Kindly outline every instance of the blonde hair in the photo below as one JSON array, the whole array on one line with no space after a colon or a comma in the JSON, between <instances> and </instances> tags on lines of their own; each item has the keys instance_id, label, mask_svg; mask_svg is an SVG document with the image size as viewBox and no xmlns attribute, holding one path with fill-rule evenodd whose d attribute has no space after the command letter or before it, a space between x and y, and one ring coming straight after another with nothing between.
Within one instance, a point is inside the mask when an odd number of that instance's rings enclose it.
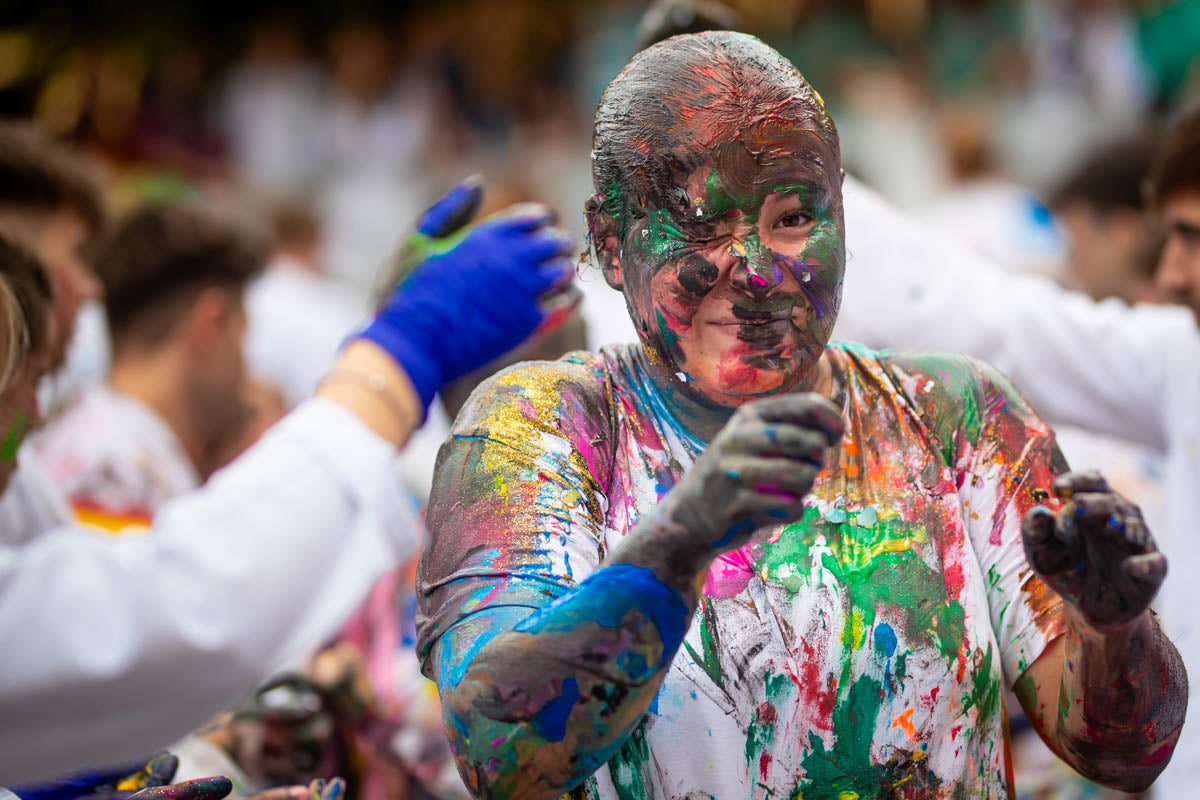
<instances>
[{"instance_id":1,"label":"blonde hair","mask_svg":"<svg viewBox=\"0 0 1200 800\"><path fill-rule=\"evenodd\" d=\"M29 356L30 346L29 330L19 302L7 275L0 275L0 394L6 393L12 386Z\"/></svg>"},{"instance_id":2,"label":"blonde hair","mask_svg":"<svg viewBox=\"0 0 1200 800\"><path fill-rule=\"evenodd\" d=\"M37 357L47 349L49 343L52 300L51 284L43 266L36 256L9 237L0 232L0 394L9 392L31 357Z\"/></svg>"}]
</instances>

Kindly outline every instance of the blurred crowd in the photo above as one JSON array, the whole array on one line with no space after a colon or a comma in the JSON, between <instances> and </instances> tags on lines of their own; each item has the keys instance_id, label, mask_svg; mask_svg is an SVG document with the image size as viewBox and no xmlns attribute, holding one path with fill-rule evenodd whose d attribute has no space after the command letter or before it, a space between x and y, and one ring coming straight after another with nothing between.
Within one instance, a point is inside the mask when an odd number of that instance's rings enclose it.
<instances>
[{"instance_id":1,"label":"blurred crowd","mask_svg":"<svg viewBox=\"0 0 1200 800\"><path fill-rule=\"evenodd\" d=\"M47 480L66 488L75 517L110 532L149 522L163 502L200 486L317 387L347 333L365 319L397 239L430 199L467 174L483 175L488 210L531 199L548 203L583 243L582 204L592 189L588 156L591 115L601 90L635 50L647 3L636 0L464 0L385 10L312 2L229 11L192 4L73 8L53 1L0 17L0 111L13 126L0 150L47 135L98 163L96 199L84 185L63 206L65 269L54 275L63 324L77 331L40 394L46 423L32 444ZM1142 186L1159 132L1175 112L1200 99L1200 0L729 0L723 7L659 5L658 13L727 14L791 58L822 93L841 135L845 166L936 236L955 237L1007 270L1042 274L1098 299L1157 304L1173 299L1153 280L1163 236L1144 216ZM380 582L363 608L328 647L273 677L236 708L172 747L184 778L227 774L240 795L342 774L356 798L466 797L441 729L436 690L421 674L413 649L413 563ZM1140 502L1153 528L1162 503L1162 456L1141 446L1067 428L1059 436L1072 466L1101 468L1119 490ZM633 337L621 296L608 289L583 254L577 279L584 296L578 316L506 359L548 358ZM437 447L480 374L446 388L403 462L415 509L427 497ZM1018 794L1025 799L1110 796L1066 771L1018 729ZM98 202L122 215L100 247ZM199 293L178 291L187 278L209 287Z\"/></svg>"}]
</instances>

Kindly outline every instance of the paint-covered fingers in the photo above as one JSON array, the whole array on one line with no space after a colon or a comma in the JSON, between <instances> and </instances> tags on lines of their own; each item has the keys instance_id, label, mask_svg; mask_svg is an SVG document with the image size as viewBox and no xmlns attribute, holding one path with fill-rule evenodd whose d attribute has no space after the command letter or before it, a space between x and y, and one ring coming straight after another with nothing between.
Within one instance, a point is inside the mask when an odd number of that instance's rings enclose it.
<instances>
[{"instance_id":1,"label":"paint-covered fingers","mask_svg":"<svg viewBox=\"0 0 1200 800\"><path fill-rule=\"evenodd\" d=\"M1099 629L1118 627L1132 622L1149 607L1166 574L1166 559L1159 552L1137 506L1111 491L1098 475L1081 477L1064 485L1062 496L1071 498L1057 514L1041 507L1030 511L1023 520L1022 531L1027 558L1034 570L1068 602L1077 608L1086 622Z\"/></svg>"},{"instance_id":2,"label":"paint-covered fingers","mask_svg":"<svg viewBox=\"0 0 1200 800\"><path fill-rule=\"evenodd\" d=\"M220 800L231 793L233 786L228 778L219 776L185 781L168 785L148 788L127 795L128 800Z\"/></svg>"},{"instance_id":3,"label":"paint-covered fingers","mask_svg":"<svg viewBox=\"0 0 1200 800\"><path fill-rule=\"evenodd\" d=\"M727 452L769 458L779 458L803 461L819 466L823 463L823 457L829 446L826 432L802 428L792 425L754 420L731 431L725 444Z\"/></svg>"},{"instance_id":4,"label":"paint-covered fingers","mask_svg":"<svg viewBox=\"0 0 1200 800\"><path fill-rule=\"evenodd\" d=\"M726 470L726 475L744 493L778 499L779 503L789 503L803 498L810 490L822 466L807 460L796 460L776 458L758 458L750 456L736 456L724 459L722 463Z\"/></svg>"},{"instance_id":5,"label":"paint-covered fingers","mask_svg":"<svg viewBox=\"0 0 1200 800\"><path fill-rule=\"evenodd\" d=\"M1070 499L1080 493L1111 493L1111 488L1104 477L1097 471L1067 472L1055 479L1053 488L1057 496L1064 499Z\"/></svg>"},{"instance_id":6,"label":"paint-covered fingers","mask_svg":"<svg viewBox=\"0 0 1200 800\"><path fill-rule=\"evenodd\" d=\"M1075 559L1070 547L1059 535L1057 515L1047 508L1040 506L1027 511L1022 523L1022 537L1027 559L1034 570L1040 575L1054 583L1053 579L1069 568Z\"/></svg>"},{"instance_id":7,"label":"paint-covered fingers","mask_svg":"<svg viewBox=\"0 0 1200 800\"><path fill-rule=\"evenodd\" d=\"M819 431L824 434L828 446L836 445L843 434L845 426L841 410L828 399L816 393L799 393L757 400L742 406L733 419L751 420L795 426L802 429Z\"/></svg>"},{"instance_id":8,"label":"paint-covered fingers","mask_svg":"<svg viewBox=\"0 0 1200 800\"><path fill-rule=\"evenodd\" d=\"M317 779L306 785L294 785L273 788L250 796L245 800L338 800L344 796L346 791L346 782L341 778L334 778L330 780Z\"/></svg>"},{"instance_id":9,"label":"paint-covered fingers","mask_svg":"<svg viewBox=\"0 0 1200 800\"><path fill-rule=\"evenodd\" d=\"M481 176L472 175L462 181L426 210L419 219L416 227L419 233L434 238L440 238L448 236L460 229L472 220L482 204L483 196L483 186Z\"/></svg>"},{"instance_id":10,"label":"paint-covered fingers","mask_svg":"<svg viewBox=\"0 0 1200 800\"><path fill-rule=\"evenodd\" d=\"M1156 551L1157 547L1143 519L1140 508L1114 492L1085 492L1073 496L1071 501L1065 505L1062 514L1064 527L1072 537L1087 537L1086 545L1101 543L1130 555Z\"/></svg>"},{"instance_id":11,"label":"paint-covered fingers","mask_svg":"<svg viewBox=\"0 0 1200 800\"><path fill-rule=\"evenodd\" d=\"M1168 563L1166 557L1160 552L1154 552L1131 557L1125 560L1123 567L1126 574L1132 579L1153 588L1155 594L1168 573Z\"/></svg>"}]
</instances>

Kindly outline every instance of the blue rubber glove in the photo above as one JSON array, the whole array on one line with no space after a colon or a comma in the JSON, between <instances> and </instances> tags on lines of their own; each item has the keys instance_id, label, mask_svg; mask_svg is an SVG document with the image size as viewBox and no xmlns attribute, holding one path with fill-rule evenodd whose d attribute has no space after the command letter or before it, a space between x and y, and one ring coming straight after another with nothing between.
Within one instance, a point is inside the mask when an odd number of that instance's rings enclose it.
<instances>
[{"instance_id":1,"label":"blue rubber glove","mask_svg":"<svg viewBox=\"0 0 1200 800\"><path fill-rule=\"evenodd\" d=\"M107 796L120 793L126 796L143 789L168 785L172 782L178 765L178 758L166 752L157 754L148 761L117 767L79 772L55 780L21 786L10 787L11 792L24 800L73 800L77 798Z\"/></svg>"},{"instance_id":2,"label":"blue rubber glove","mask_svg":"<svg viewBox=\"0 0 1200 800\"><path fill-rule=\"evenodd\" d=\"M541 205L518 205L463 230L478 206L483 191L477 181L469 178L428 209L399 256L392 284L397 285L374 319L355 337L375 343L391 355L408 374L426 411L441 386L482 366L521 343L543 323L545 312L539 305L539 296L570 282L575 245L571 237L553 227L553 214Z\"/></svg>"}]
</instances>

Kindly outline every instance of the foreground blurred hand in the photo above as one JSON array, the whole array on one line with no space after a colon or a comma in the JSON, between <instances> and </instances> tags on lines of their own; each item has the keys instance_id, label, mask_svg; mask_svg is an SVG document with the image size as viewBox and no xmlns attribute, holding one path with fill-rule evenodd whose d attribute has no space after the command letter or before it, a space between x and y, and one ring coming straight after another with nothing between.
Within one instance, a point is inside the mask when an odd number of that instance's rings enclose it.
<instances>
[{"instance_id":1,"label":"foreground blurred hand","mask_svg":"<svg viewBox=\"0 0 1200 800\"><path fill-rule=\"evenodd\" d=\"M165 752L156 755L140 767L136 765L79 773L60 779L37 784L13 787L10 791L22 800L131 800L219 800L232 792L232 783L225 777L212 777L172 784L179 762L175 756Z\"/></svg>"}]
</instances>

